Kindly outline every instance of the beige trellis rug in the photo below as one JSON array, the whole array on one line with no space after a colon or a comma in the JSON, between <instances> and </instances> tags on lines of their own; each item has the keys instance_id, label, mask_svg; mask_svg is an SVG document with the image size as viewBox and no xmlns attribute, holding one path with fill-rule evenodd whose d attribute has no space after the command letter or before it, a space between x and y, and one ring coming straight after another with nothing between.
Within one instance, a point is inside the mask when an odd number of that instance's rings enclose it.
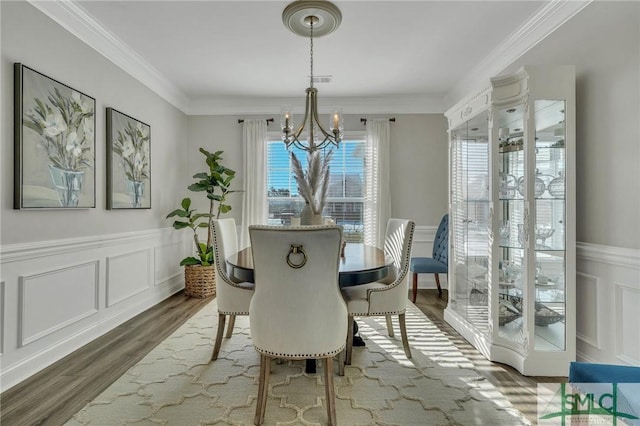
<instances>
[{"instance_id":1,"label":"beige trellis rug","mask_svg":"<svg viewBox=\"0 0 640 426\"><path fill-rule=\"evenodd\" d=\"M530 424L489 381L482 377L448 338L410 302L406 318L413 358L405 358L397 328L393 339L387 336L384 318L359 319L360 333L366 341L366 347L354 347L352 366L346 366L344 377L335 376L337 416L339 425L512 425ZM259 368L259 358L251 343L247 317L238 317L233 338L224 340L219 359L209 364L217 321L217 308L215 299L198 313L99 396L74 416L66 425L117 425L124 424L147 425L253 425ZM314 425L327 423L321 370L317 375L304 374L304 362L273 363L265 421L265 425Z\"/></svg>"}]
</instances>

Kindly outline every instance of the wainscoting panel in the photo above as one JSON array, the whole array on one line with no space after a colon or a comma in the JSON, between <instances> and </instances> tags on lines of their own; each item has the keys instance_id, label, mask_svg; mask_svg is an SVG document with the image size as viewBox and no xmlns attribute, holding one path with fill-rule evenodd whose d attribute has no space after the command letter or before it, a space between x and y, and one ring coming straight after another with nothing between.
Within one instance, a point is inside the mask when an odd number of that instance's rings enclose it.
<instances>
[{"instance_id":1,"label":"wainscoting panel","mask_svg":"<svg viewBox=\"0 0 640 426\"><path fill-rule=\"evenodd\" d=\"M576 344L577 350L578 361L631 365L640 365L640 327L638 327L638 312L640 312L640 250L622 248L583 243L578 243L576 248L577 262L577 271L576 290L577 294L576 317L578 336Z\"/></svg>"},{"instance_id":2,"label":"wainscoting panel","mask_svg":"<svg viewBox=\"0 0 640 426\"><path fill-rule=\"evenodd\" d=\"M154 250L154 262L155 266L154 283L156 285L160 285L174 279L184 273L184 269L179 264L176 260L177 259L181 260L185 252L190 250L191 240L188 240L183 242L176 242L157 247ZM189 247L185 247L185 243L189 245Z\"/></svg>"},{"instance_id":3,"label":"wainscoting panel","mask_svg":"<svg viewBox=\"0 0 640 426\"><path fill-rule=\"evenodd\" d=\"M4 339L5 317L5 313L6 309L5 304L5 283L3 280L0 284L0 359L4 351Z\"/></svg>"},{"instance_id":4,"label":"wainscoting panel","mask_svg":"<svg viewBox=\"0 0 640 426\"><path fill-rule=\"evenodd\" d=\"M622 362L635 365L640 365L640 333L638 315L638 309L640 306L640 290L631 286L618 283L614 283L615 287L615 316L617 352L617 356Z\"/></svg>"},{"instance_id":5,"label":"wainscoting panel","mask_svg":"<svg viewBox=\"0 0 640 426\"><path fill-rule=\"evenodd\" d=\"M150 287L151 278L149 274L150 268L150 259L151 255L149 249L135 252L122 254L115 256L107 257L106 306L110 307L118 303L144 291Z\"/></svg>"},{"instance_id":6,"label":"wainscoting panel","mask_svg":"<svg viewBox=\"0 0 640 426\"><path fill-rule=\"evenodd\" d=\"M21 244L0 247L0 349L2 353L2 369L0 373L0 391L4 391L161 301L185 287L179 261L190 254L192 241L187 233L177 232L170 228Z\"/></svg>"},{"instance_id":7,"label":"wainscoting panel","mask_svg":"<svg viewBox=\"0 0 640 426\"><path fill-rule=\"evenodd\" d=\"M596 348L600 348L598 341L598 325L595 315L589 315L588 312L598 312L598 300L599 278L578 272L576 279L576 285L579 290L576 295L576 303L577 309L580 313L579 315L580 321L577 321L576 328L576 334L578 339Z\"/></svg>"},{"instance_id":8,"label":"wainscoting panel","mask_svg":"<svg viewBox=\"0 0 640 426\"><path fill-rule=\"evenodd\" d=\"M99 262L95 261L26 276L22 276L18 278L19 292L19 346L22 347L98 312L98 279Z\"/></svg>"}]
</instances>

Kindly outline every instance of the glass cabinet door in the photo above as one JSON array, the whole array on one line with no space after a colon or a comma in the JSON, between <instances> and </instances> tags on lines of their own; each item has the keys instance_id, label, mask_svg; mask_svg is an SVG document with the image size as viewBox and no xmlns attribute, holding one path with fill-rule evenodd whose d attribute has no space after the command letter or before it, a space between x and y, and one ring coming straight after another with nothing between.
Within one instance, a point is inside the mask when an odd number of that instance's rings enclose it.
<instances>
[{"instance_id":1,"label":"glass cabinet door","mask_svg":"<svg viewBox=\"0 0 640 426\"><path fill-rule=\"evenodd\" d=\"M449 223L452 228L453 262L455 274L454 285L455 310L482 333L488 332L488 269L489 247L488 231L489 223L489 158L488 113L484 112L451 132L452 143L451 154L452 216Z\"/></svg>"},{"instance_id":2,"label":"glass cabinet door","mask_svg":"<svg viewBox=\"0 0 640 426\"><path fill-rule=\"evenodd\" d=\"M525 255L526 237L525 217L526 199L526 143L524 123L525 108L523 104L497 109L497 116L494 125L498 127L497 131L498 141L498 198L497 209L499 224L497 236L499 249L498 260L498 302L497 306L498 336L512 343L523 344L525 340L524 314L527 296L526 287Z\"/></svg>"},{"instance_id":3,"label":"glass cabinet door","mask_svg":"<svg viewBox=\"0 0 640 426\"><path fill-rule=\"evenodd\" d=\"M535 235L535 332L534 350L565 350L566 334L564 318L566 301L565 269L565 228L566 216L565 179L564 175L566 166L565 143L565 100L534 100L536 186L535 197L535 221L533 231Z\"/></svg>"},{"instance_id":4,"label":"glass cabinet door","mask_svg":"<svg viewBox=\"0 0 640 426\"><path fill-rule=\"evenodd\" d=\"M567 376L569 363L576 358L575 186L575 66L525 66L513 73L490 78L490 85L459 102L445 113L449 121L450 149L450 217L449 302L444 319L489 359L511 365L526 375Z\"/></svg>"}]
</instances>

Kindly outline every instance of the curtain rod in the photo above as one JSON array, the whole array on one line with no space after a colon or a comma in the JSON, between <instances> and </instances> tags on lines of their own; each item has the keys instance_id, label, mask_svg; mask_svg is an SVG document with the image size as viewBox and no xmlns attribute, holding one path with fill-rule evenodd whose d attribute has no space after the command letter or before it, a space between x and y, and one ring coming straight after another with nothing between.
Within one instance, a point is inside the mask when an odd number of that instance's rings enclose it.
<instances>
[{"instance_id":1,"label":"curtain rod","mask_svg":"<svg viewBox=\"0 0 640 426\"><path fill-rule=\"evenodd\" d=\"M364 123L365 127L366 126L367 120L366 118L360 118L360 122ZM395 122L396 120L396 119L394 116L393 118L389 118L390 123L391 122Z\"/></svg>"},{"instance_id":2,"label":"curtain rod","mask_svg":"<svg viewBox=\"0 0 640 426\"><path fill-rule=\"evenodd\" d=\"M274 118L268 118L266 119L267 125L271 122L274 122ZM244 119L238 119L238 122L239 124L244 123Z\"/></svg>"}]
</instances>

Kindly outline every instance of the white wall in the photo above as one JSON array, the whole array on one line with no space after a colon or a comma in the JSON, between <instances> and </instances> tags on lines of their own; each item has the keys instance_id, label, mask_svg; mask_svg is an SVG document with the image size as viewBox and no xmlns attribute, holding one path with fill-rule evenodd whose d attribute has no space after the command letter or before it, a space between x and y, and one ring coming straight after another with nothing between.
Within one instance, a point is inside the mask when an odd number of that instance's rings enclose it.
<instances>
[{"instance_id":1,"label":"white wall","mask_svg":"<svg viewBox=\"0 0 640 426\"><path fill-rule=\"evenodd\" d=\"M26 2L2 1L0 5L1 29L1 74L0 216L0 360L2 367L0 380L3 391L184 287L182 271L177 262L192 250L188 234L174 231L165 217L177 204L186 185L188 121L185 115L66 31ZM13 211L13 62L19 62L96 98L96 129L95 162L96 208L80 210ZM106 211L105 109L112 107L151 125L151 209Z\"/></svg>"}]
</instances>

